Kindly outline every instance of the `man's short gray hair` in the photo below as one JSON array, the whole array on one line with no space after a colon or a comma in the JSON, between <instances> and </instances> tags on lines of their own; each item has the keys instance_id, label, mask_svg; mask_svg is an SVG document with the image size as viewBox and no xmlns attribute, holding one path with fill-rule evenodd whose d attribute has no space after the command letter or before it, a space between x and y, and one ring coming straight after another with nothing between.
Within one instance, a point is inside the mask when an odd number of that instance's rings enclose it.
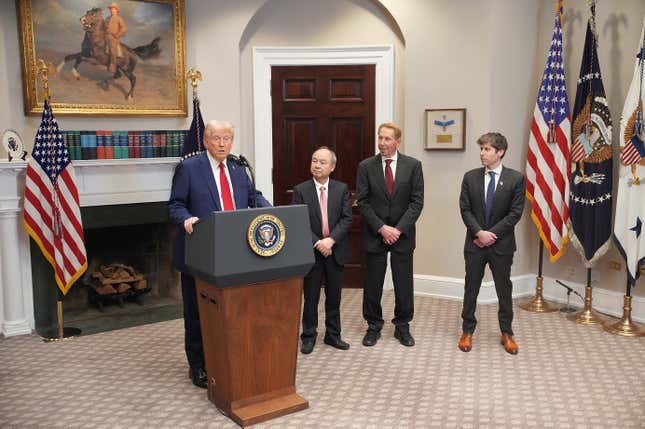
<instances>
[{"instance_id":1,"label":"man's short gray hair","mask_svg":"<svg viewBox=\"0 0 645 429\"><path fill-rule=\"evenodd\" d=\"M332 165L335 165L337 162L337 158L336 154L332 149L327 146L319 146L314 152L314 153L322 149L329 151L331 153L331 157Z\"/></svg>"},{"instance_id":2,"label":"man's short gray hair","mask_svg":"<svg viewBox=\"0 0 645 429\"><path fill-rule=\"evenodd\" d=\"M215 120L210 120L205 124L205 128L204 135L211 135L214 131L219 130L229 131L234 136L234 127L232 123L227 121Z\"/></svg>"}]
</instances>

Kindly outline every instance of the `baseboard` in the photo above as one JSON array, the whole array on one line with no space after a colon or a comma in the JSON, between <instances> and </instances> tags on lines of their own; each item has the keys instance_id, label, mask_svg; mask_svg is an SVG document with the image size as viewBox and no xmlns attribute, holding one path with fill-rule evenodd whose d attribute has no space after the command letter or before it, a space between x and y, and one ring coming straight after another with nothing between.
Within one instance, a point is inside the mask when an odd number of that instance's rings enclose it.
<instances>
[{"instance_id":1,"label":"baseboard","mask_svg":"<svg viewBox=\"0 0 645 429\"><path fill-rule=\"evenodd\" d=\"M438 276L416 274L414 278L415 295L462 301L464 292L464 279ZM595 287L593 291L593 308L598 312L616 317L621 317L624 297L622 293ZM531 296L535 293L536 274L526 274L512 277L513 285L513 298L518 298ZM543 295L545 299L564 304L567 300L566 289L555 282L554 278L544 277L543 284ZM486 304L498 302L493 281L483 282L478 299L478 303ZM645 323L645 297L633 296L632 301L632 320ZM566 284L584 297L585 285L577 283L568 283ZM572 293L570 302L572 306L580 308L583 306L583 301Z\"/></svg>"},{"instance_id":2,"label":"baseboard","mask_svg":"<svg viewBox=\"0 0 645 429\"><path fill-rule=\"evenodd\" d=\"M31 334L32 331L28 321L24 320L25 321L13 322L3 322L1 334L6 338L14 336L22 335Z\"/></svg>"},{"instance_id":3,"label":"baseboard","mask_svg":"<svg viewBox=\"0 0 645 429\"><path fill-rule=\"evenodd\" d=\"M414 275L414 286L416 295L437 297L438 298L463 301L464 289L464 278L459 278L445 277L429 275ZM512 277L513 285L513 298L523 297L529 295L534 289L535 279L534 275L526 274ZM492 281L483 282L480 291L478 298L478 303L486 304L498 302L494 286L494 282Z\"/></svg>"}]
</instances>

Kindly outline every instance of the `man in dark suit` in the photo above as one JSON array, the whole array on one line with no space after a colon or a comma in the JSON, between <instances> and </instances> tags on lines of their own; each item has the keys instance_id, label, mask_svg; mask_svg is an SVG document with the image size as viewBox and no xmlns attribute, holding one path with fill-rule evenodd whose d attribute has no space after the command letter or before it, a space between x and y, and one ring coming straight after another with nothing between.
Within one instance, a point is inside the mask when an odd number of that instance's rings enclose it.
<instances>
[{"instance_id":1,"label":"man in dark suit","mask_svg":"<svg viewBox=\"0 0 645 429\"><path fill-rule=\"evenodd\" d=\"M379 154L364 160L359 164L357 175L357 202L363 221L363 239L367 254L366 263L365 284L363 294L363 316L369 325L362 342L366 346L374 346L380 337L383 324L381 301L384 278L387 265L387 253L390 252L395 296L394 322L395 328L394 336L405 346L412 346L416 343L410 332L409 324L413 318L414 309L413 296L413 253L415 246L415 223L421 214L424 198L424 183L421 162L398 152L401 141L401 130L396 124L386 123L380 125L378 131L378 144Z\"/></svg>"},{"instance_id":2,"label":"man in dark suit","mask_svg":"<svg viewBox=\"0 0 645 429\"><path fill-rule=\"evenodd\" d=\"M207 386L202 339L194 278L188 274L184 260L184 233L191 234L195 223L201 218L207 217L212 211L233 210L257 206L262 207L271 205L259 192L255 191L252 183L243 166L239 164L233 156L229 155L234 141L234 130L232 124L222 121L208 121L204 131L204 145L207 150L199 155L185 160L178 165L175 171L168 208L171 221L177 225L179 230L174 244L173 264L177 270L181 272L181 278L185 328L185 349L190 368L189 375L194 384L203 388Z\"/></svg>"},{"instance_id":3,"label":"man in dark suit","mask_svg":"<svg viewBox=\"0 0 645 429\"><path fill-rule=\"evenodd\" d=\"M336 154L327 147L321 147L312 154L311 171L313 178L294 187L292 204L307 204L312 234L312 241L315 251L315 264L304 279L304 299L301 341L301 352L306 355L312 352L316 341L318 318L318 305L323 272L325 276L325 333L324 342L338 349L348 350L350 345L341 339L340 303L341 299L341 278L344 264L349 260L348 232L352 222L352 217L349 190L346 184L329 178L336 165Z\"/></svg>"},{"instance_id":4,"label":"man in dark suit","mask_svg":"<svg viewBox=\"0 0 645 429\"><path fill-rule=\"evenodd\" d=\"M501 343L509 354L517 354L519 348L513 338L512 323L513 316L512 299L512 283L510 279L510 273L516 246L513 229L522 216L525 198L525 183L524 174L501 165L508 146L506 138L502 134L493 132L482 135L477 142L480 147L480 157L483 167L472 170L465 174L462 183L460 198L460 209L462 218L467 228L464 250L466 276L462 315L463 323L463 332L458 344L460 350L467 352L472 349L472 337L477 321L475 317L476 303L485 267L488 263L492 273L499 302L498 318L501 331Z\"/></svg>"}]
</instances>

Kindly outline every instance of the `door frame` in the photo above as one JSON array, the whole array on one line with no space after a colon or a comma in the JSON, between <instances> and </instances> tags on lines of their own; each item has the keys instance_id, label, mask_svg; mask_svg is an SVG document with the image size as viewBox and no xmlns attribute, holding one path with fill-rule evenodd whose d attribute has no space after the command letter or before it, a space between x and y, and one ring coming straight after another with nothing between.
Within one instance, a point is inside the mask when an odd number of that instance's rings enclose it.
<instances>
[{"instance_id":1,"label":"door frame","mask_svg":"<svg viewBox=\"0 0 645 429\"><path fill-rule=\"evenodd\" d=\"M375 129L380 123L392 121L394 116L394 89L395 85L394 68L394 45L377 45L372 46L309 47L253 47L253 54L254 144L254 157L256 169L256 181L257 187L269 201L273 202L273 186L271 172L273 164L272 146L271 66L328 65L354 65L375 64Z\"/></svg>"}]
</instances>

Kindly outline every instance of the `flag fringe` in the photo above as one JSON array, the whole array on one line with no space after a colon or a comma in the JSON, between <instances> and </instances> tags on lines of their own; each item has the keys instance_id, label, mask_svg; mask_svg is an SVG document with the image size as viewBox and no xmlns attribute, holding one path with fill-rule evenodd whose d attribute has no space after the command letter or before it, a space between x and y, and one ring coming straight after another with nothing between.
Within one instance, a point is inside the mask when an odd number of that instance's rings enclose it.
<instances>
[{"instance_id":1,"label":"flag fringe","mask_svg":"<svg viewBox=\"0 0 645 429\"><path fill-rule=\"evenodd\" d=\"M86 261L72 277L69 282L65 283L56 273L56 265L53 257L47 250L37 233L31 228L27 222L23 219L23 224L29 236L35 241L45 258L52 267L54 271L55 280L63 295L66 295L70 288L89 267Z\"/></svg>"},{"instance_id":2,"label":"flag fringe","mask_svg":"<svg viewBox=\"0 0 645 429\"><path fill-rule=\"evenodd\" d=\"M580 255L586 268L592 268L595 264L609 249L612 239L612 233L610 236L596 251L591 259L587 260L585 256L585 251L583 246L579 239L576 235L573 229L573 226L570 221L567 224L571 235L570 239L574 247Z\"/></svg>"},{"instance_id":3,"label":"flag fringe","mask_svg":"<svg viewBox=\"0 0 645 429\"><path fill-rule=\"evenodd\" d=\"M540 221L532 209L531 212L531 217L538 231L540 238L545 246L549 252L549 258L550 262L554 263L564 254L566 250L566 246L569 240L568 234L564 235L562 239L562 246L559 251L555 254L551 256L551 247L548 239L542 229ZM533 196L527 192L525 194L532 204L535 204Z\"/></svg>"}]
</instances>

